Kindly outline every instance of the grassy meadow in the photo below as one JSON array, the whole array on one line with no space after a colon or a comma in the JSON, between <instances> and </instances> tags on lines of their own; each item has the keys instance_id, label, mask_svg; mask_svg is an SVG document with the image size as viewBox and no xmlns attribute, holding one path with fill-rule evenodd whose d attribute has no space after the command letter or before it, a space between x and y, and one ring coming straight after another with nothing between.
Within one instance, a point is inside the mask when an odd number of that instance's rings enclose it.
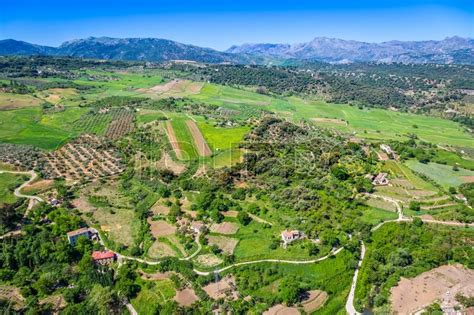
<instances>
[{"instance_id":1,"label":"grassy meadow","mask_svg":"<svg viewBox=\"0 0 474 315\"><path fill-rule=\"evenodd\" d=\"M453 170L453 166L439 164L435 163L430 163L424 164L419 162L415 160L410 160L404 163L411 169L426 176L445 188L447 189L450 187L456 187L460 185L469 181L474 181L474 172L466 169L460 168L457 171Z\"/></svg>"},{"instance_id":2,"label":"grassy meadow","mask_svg":"<svg viewBox=\"0 0 474 315\"><path fill-rule=\"evenodd\" d=\"M7 204L11 204L17 201L17 197L13 193L14 189L25 181L25 177L21 175L17 175L9 173L0 173L0 206Z\"/></svg>"}]
</instances>

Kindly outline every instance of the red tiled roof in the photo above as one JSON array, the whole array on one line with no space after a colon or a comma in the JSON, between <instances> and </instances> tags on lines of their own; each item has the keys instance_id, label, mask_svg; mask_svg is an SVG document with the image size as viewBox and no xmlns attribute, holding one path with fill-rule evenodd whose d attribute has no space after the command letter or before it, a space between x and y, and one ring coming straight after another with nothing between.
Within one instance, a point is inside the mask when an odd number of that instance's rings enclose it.
<instances>
[{"instance_id":1,"label":"red tiled roof","mask_svg":"<svg viewBox=\"0 0 474 315\"><path fill-rule=\"evenodd\" d=\"M76 229L78 230L71 231L67 233L67 236L73 236L83 234L87 232L89 232L89 228L87 227L83 227L85 228Z\"/></svg>"},{"instance_id":2,"label":"red tiled roof","mask_svg":"<svg viewBox=\"0 0 474 315\"><path fill-rule=\"evenodd\" d=\"M92 259L95 260L99 260L106 259L115 258L115 253L111 251L94 251L92 254Z\"/></svg>"}]
</instances>

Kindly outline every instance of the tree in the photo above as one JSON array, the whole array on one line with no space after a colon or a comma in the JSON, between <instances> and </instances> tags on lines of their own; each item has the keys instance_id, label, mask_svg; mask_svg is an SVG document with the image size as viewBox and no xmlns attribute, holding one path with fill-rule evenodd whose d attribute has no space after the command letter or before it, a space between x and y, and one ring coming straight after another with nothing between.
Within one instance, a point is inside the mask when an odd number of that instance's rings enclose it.
<instances>
[{"instance_id":1,"label":"tree","mask_svg":"<svg viewBox=\"0 0 474 315\"><path fill-rule=\"evenodd\" d=\"M409 205L409 209L415 211L420 211L421 209L420 203L415 201L411 201Z\"/></svg>"},{"instance_id":2,"label":"tree","mask_svg":"<svg viewBox=\"0 0 474 315\"><path fill-rule=\"evenodd\" d=\"M297 303L299 300L300 295L302 290L300 288L298 283L295 278L288 278L290 277L286 278L280 283L279 288L280 296L284 302L288 305Z\"/></svg>"},{"instance_id":3,"label":"tree","mask_svg":"<svg viewBox=\"0 0 474 315\"><path fill-rule=\"evenodd\" d=\"M245 226L249 224L252 220L252 219L247 212L243 211L240 211L237 216L238 221L243 225Z\"/></svg>"}]
</instances>

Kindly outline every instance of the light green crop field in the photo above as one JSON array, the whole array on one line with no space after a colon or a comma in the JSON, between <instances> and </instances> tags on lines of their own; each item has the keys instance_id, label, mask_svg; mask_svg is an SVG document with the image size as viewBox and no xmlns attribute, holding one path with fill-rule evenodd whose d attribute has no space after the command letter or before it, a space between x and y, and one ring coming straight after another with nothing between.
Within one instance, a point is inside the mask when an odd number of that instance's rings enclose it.
<instances>
[{"instance_id":1,"label":"light green crop field","mask_svg":"<svg viewBox=\"0 0 474 315\"><path fill-rule=\"evenodd\" d=\"M460 157L457 153L453 152L451 152L440 149L436 151L436 156L433 158L433 162L436 162L442 164L446 163L448 165L457 165L463 168L471 170L474 170L474 160Z\"/></svg>"},{"instance_id":2,"label":"light green crop field","mask_svg":"<svg viewBox=\"0 0 474 315\"><path fill-rule=\"evenodd\" d=\"M190 132L185 122L191 118L184 116L174 114L172 117L171 123L173 127L174 131L180 147L183 152L184 156L183 155L183 160L187 160L198 159L199 155L194 145L194 141Z\"/></svg>"},{"instance_id":3,"label":"light green crop field","mask_svg":"<svg viewBox=\"0 0 474 315\"><path fill-rule=\"evenodd\" d=\"M140 124L144 124L157 120L161 120L166 117L165 116L163 112L158 110L142 109L141 108L137 115L137 122Z\"/></svg>"},{"instance_id":4,"label":"light green crop field","mask_svg":"<svg viewBox=\"0 0 474 315\"><path fill-rule=\"evenodd\" d=\"M243 139L244 135L250 131L250 128L246 126L225 128L213 126L210 122L206 122L203 118L196 118L199 128L205 139L213 151L218 150L225 150L229 149L236 148Z\"/></svg>"},{"instance_id":5,"label":"light green crop field","mask_svg":"<svg viewBox=\"0 0 474 315\"><path fill-rule=\"evenodd\" d=\"M49 150L53 150L62 144L68 139L76 134L72 129L72 123L80 117L88 109L69 107L60 112L45 115L39 107L32 107L20 109L0 112L0 141L19 144L27 144L32 145Z\"/></svg>"},{"instance_id":6,"label":"light green crop field","mask_svg":"<svg viewBox=\"0 0 474 315\"><path fill-rule=\"evenodd\" d=\"M464 183L474 181L474 171L472 171L461 168L457 171L453 170L452 166L439 164L435 163L430 163L424 164L419 162L415 160L410 160L405 163L409 168L426 176L445 188L456 187Z\"/></svg>"},{"instance_id":7,"label":"light green crop field","mask_svg":"<svg viewBox=\"0 0 474 315\"><path fill-rule=\"evenodd\" d=\"M367 208L364 212L363 210L363 214L361 218L364 222L375 225L383 221L397 219L398 215L396 212L392 211L388 211L383 209L375 208L371 207L373 208Z\"/></svg>"},{"instance_id":8,"label":"light green crop field","mask_svg":"<svg viewBox=\"0 0 474 315\"><path fill-rule=\"evenodd\" d=\"M0 173L0 207L6 204L10 204L14 203L17 199L13 193L15 187L19 185L25 181L24 176L7 173Z\"/></svg>"}]
</instances>

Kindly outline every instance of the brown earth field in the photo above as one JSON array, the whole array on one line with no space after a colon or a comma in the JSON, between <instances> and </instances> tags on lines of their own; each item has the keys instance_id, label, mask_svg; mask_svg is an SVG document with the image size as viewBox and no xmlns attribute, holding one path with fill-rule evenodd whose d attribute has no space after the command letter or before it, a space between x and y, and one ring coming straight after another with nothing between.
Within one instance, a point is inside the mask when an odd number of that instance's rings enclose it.
<instances>
[{"instance_id":1,"label":"brown earth field","mask_svg":"<svg viewBox=\"0 0 474 315\"><path fill-rule=\"evenodd\" d=\"M170 143L178 159L182 159L183 157L183 153L180 147L176 136L174 132L174 130L170 121L167 121L166 124L166 131Z\"/></svg>"},{"instance_id":2,"label":"brown earth field","mask_svg":"<svg viewBox=\"0 0 474 315\"><path fill-rule=\"evenodd\" d=\"M228 297L234 300L238 298L238 294L236 290L235 279L232 275L224 277L217 282L212 282L202 288L212 299L217 300L223 298Z\"/></svg>"},{"instance_id":3,"label":"brown earth field","mask_svg":"<svg viewBox=\"0 0 474 315\"><path fill-rule=\"evenodd\" d=\"M238 231L239 227L238 224L230 222L221 222L223 223L213 224L211 225L210 230L212 233L225 234L227 235L234 234Z\"/></svg>"},{"instance_id":4,"label":"brown earth field","mask_svg":"<svg viewBox=\"0 0 474 315\"><path fill-rule=\"evenodd\" d=\"M302 302L302 306L305 312L309 314L319 309L326 301L328 297L328 295L325 291L317 290L312 290L307 292L308 294L307 298L305 298Z\"/></svg>"},{"instance_id":5,"label":"brown earth field","mask_svg":"<svg viewBox=\"0 0 474 315\"><path fill-rule=\"evenodd\" d=\"M297 308L293 307L289 307L281 304L277 304L268 309L267 311L263 312L263 315L298 315L301 313L300 312Z\"/></svg>"},{"instance_id":6,"label":"brown earth field","mask_svg":"<svg viewBox=\"0 0 474 315\"><path fill-rule=\"evenodd\" d=\"M154 221L150 218L147 220L150 225L150 229L152 234L155 238L157 238L174 234L176 230L176 227L170 224L165 221L161 220Z\"/></svg>"},{"instance_id":7,"label":"brown earth field","mask_svg":"<svg viewBox=\"0 0 474 315\"><path fill-rule=\"evenodd\" d=\"M318 123L330 123L335 124L346 125L348 124L344 121L339 119L325 118L311 118L312 121Z\"/></svg>"},{"instance_id":8,"label":"brown earth field","mask_svg":"<svg viewBox=\"0 0 474 315\"><path fill-rule=\"evenodd\" d=\"M200 156L208 156L212 155L212 152L204 138L198 127L194 121L190 120L189 119L186 123L189 130L192 135L194 142L196 148Z\"/></svg>"},{"instance_id":9,"label":"brown earth field","mask_svg":"<svg viewBox=\"0 0 474 315\"><path fill-rule=\"evenodd\" d=\"M391 295L390 299L392 307L392 311L399 314L410 314L423 309L436 301L440 301L440 306L444 302L450 302L457 293L461 293L465 296L474 296L474 270L466 268L459 263L454 265L445 265L423 273L411 279L403 278L399 281L398 285L391 289Z\"/></svg>"},{"instance_id":10,"label":"brown earth field","mask_svg":"<svg viewBox=\"0 0 474 315\"><path fill-rule=\"evenodd\" d=\"M192 288L185 288L185 289L177 291L175 296L174 299L176 302L182 306L188 307L192 305L195 302L199 300L199 298L196 294Z\"/></svg>"}]
</instances>

